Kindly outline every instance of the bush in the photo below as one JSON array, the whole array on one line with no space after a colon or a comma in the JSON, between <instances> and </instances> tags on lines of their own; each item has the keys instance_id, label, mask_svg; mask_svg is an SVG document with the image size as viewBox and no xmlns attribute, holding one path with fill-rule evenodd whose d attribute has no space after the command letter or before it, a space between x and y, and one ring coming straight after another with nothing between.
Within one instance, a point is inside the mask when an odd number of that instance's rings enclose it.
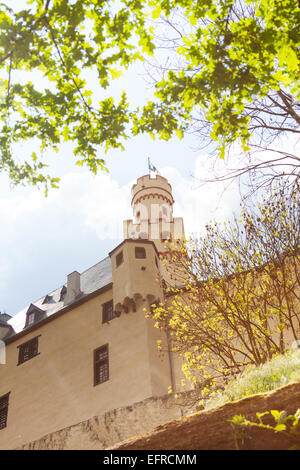
<instances>
[{"instance_id":1,"label":"bush","mask_svg":"<svg viewBox=\"0 0 300 470\"><path fill-rule=\"evenodd\" d=\"M300 349L293 351L289 351L283 355L278 355L268 362L258 367L250 366L233 381L229 383L221 394L210 400L204 405L206 409L221 405L227 402L239 400L248 396L273 390L286 384L295 381L300 381Z\"/></svg>"}]
</instances>

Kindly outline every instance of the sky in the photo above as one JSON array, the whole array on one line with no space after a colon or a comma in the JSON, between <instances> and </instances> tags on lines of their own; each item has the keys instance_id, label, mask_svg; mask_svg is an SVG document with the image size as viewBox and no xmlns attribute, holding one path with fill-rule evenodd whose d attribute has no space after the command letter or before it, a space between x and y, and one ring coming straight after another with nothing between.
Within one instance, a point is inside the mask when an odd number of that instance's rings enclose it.
<instances>
[{"instance_id":1,"label":"sky","mask_svg":"<svg viewBox=\"0 0 300 470\"><path fill-rule=\"evenodd\" d=\"M199 185L197 181L207 175L210 160L207 154L199 150L200 144L195 136L190 135L181 140L175 137L169 141L153 140L148 136L136 136L125 143L125 151L115 150L108 153L106 160L108 173L100 172L95 176L86 169L75 165L71 144L63 144L57 154L48 154L48 160L52 173L61 178L59 189L51 189L46 199L42 191L29 187L11 187L8 177L4 174L0 175L0 311L13 315L66 282L67 275L75 270L82 272L104 258L123 238L123 220L131 218L131 188L137 178L148 173L148 157L172 186L174 199L174 216L184 218L186 236L204 233L205 224L213 220L226 220L239 210L240 197L237 185L233 184L225 192L222 184ZM138 66L111 87L110 93L117 95L125 88L131 102L139 103L145 100L151 91L142 76L144 70ZM18 147L21 153L27 149L25 144ZM96 81L93 86L98 89Z\"/></svg>"},{"instance_id":2,"label":"sky","mask_svg":"<svg viewBox=\"0 0 300 470\"><path fill-rule=\"evenodd\" d=\"M109 173L99 172L96 176L81 167L77 167L73 164L71 150L67 148L63 149L54 158L62 160L54 166L61 178L60 189L51 189L46 199L43 192L33 188L11 187L6 175L0 175L0 219L1 223L0 238L0 311L13 315L29 304L66 282L67 275L75 270L82 272L105 257L123 238L123 220L132 218L131 202L131 188L138 177L148 173L148 157L172 186L174 199L174 217L184 217L186 235L202 233L205 225L210 220L227 219L238 205L239 199L237 188L233 187L225 193L220 201L221 192L215 185L199 187L194 178L202 174L206 155L201 155L192 149L187 139L166 142L154 141L147 137L138 137L129 142L124 152L114 152L107 157Z\"/></svg>"}]
</instances>

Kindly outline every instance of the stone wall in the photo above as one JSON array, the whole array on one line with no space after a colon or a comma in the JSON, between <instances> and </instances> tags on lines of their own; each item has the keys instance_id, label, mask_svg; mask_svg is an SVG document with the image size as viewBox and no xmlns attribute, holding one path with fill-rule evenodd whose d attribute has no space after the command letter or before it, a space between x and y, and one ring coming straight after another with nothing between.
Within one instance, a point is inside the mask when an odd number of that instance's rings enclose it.
<instances>
[{"instance_id":1,"label":"stone wall","mask_svg":"<svg viewBox=\"0 0 300 470\"><path fill-rule=\"evenodd\" d=\"M300 407L300 382L289 384L273 391L255 395L208 410L199 411L190 416L174 420L157 427L154 431L144 436L132 438L109 449L112 450L232 450L289 450L296 442L299 450L300 446L300 439L299 435L291 437L288 433L276 432L267 428L247 427L235 434L230 421L236 415L243 415L249 420L257 422L256 413L273 410L284 411L288 414L294 414ZM263 418L264 424L274 425L274 418L269 414Z\"/></svg>"},{"instance_id":2,"label":"stone wall","mask_svg":"<svg viewBox=\"0 0 300 470\"><path fill-rule=\"evenodd\" d=\"M195 412L196 405L191 392L187 392L176 399L170 395L154 398L150 398L123 408L116 409L56 432L49 434L38 440L29 443L19 448L25 450L163 450L231 450L236 449L237 443L229 420L236 414L242 414L251 420L256 420L256 413L274 409L294 413L300 406L300 381L285 386L271 392L259 394L231 403L226 404L213 409ZM238 449L267 450L278 450L289 449L293 442L281 433L275 433L267 429L247 428L246 433L238 444ZM265 417L265 424L273 424L273 420ZM188 402L189 406L183 406L183 402Z\"/></svg>"},{"instance_id":3,"label":"stone wall","mask_svg":"<svg viewBox=\"0 0 300 470\"><path fill-rule=\"evenodd\" d=\"M177 399L171 395L167 395L160 397L153 397L134 404L130 406L112 410L100 416L95 416L90 419L47 435L37 440L18 448L25 450L102 450L110 447L131 437L136 437L152 431L156 427L165 423L173 419L179 418L192 412L196 405L192 406L192 403L196 402L193 398L191 393L188 392ZM183 401L188 401L189 406L183 406Z\"/></svg>"}]
</instances>

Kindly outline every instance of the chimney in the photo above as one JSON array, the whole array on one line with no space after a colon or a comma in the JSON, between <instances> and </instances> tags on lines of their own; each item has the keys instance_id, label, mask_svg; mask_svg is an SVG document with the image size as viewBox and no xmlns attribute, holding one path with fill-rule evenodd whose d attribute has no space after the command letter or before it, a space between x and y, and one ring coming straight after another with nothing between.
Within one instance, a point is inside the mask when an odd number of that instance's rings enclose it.
<instances>
[{"instance_id":1,"label":"chimney","mask_svg":"<svg viewBox=\"0 0 300 470\"><path fill-rule=\"evenodd\" d=\"M9 324L6 322L11 318L13 318L11 316L5 313L1 313L0 311L0 364L6 363L1 361L1 347L2 345L1 340L5 340L3 339L9 336L9 335L14 333L13 327Z\"/></svg>"},{"instance_id":2,"label":"chimney","mask_svg":"<svg viewBox=\"0 0 300 470\"><path fill-rule=\"evenodd\" d=\"M4 312L5 313L1 313L0 311L0 320L4 321L2 322L6 322L13 317L11 317L11 316Z\"/></svg>"},{"instance_id":3,"label":"chimney","mask_svg":"<svg viewBox=\"0 0 300 470\"><path fill-rule=\"evenodd\" d=\"M66 294L64 298L64 305L68 304L72 302L81 294L80 285L80 274L76 271L74 271L67 276L67 290Z\"/></svg>"}]
</instances>

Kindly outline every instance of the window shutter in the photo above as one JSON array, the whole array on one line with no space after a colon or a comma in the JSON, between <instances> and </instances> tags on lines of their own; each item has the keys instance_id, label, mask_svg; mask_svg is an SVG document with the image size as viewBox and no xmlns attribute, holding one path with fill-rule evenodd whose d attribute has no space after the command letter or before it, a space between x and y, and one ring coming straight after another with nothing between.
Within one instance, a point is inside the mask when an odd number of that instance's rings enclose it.
<instances>
[{"instance_id":1,"label":"window shutter","mask_svg":"<svg viewBox=\"0 0 300 470\"><path fill-rule=\"evenodd\" d=\"M108 348L108 344L99 348L94 351L94 385L97 385L109 380L109 361Z\"/></svg>"},{"instance_id":2,"label":"window shutter","mask_svg":"<svg viewBox=\"0 0 300 470\"><path fill-rule=\"evenodd\" d=\"M19 352L18 365L21 364L26 361L39 354L38 351L38 340L39 336L36 337L24 343L19 346Z\"/></svg>"},{"instance_id":3,"label":"window shutter","mask_svg":"<svg viewBox=\"0 0 300 470\"><path fill-rule=\"evenodd\" d=\"M0 429L6 428L7 424L8 404L9 398L9 393L1 397L0 398Z\"/></svg>"},{"instance_id":4,"label":"window shutter","mask_svg":"<svg viewBox=\"0 0 300 470\"><path fill-rule=\"evenodd\" d=\"M113 300L111 300L103 304L102 309L102 323L105 323L113 319L114 317L113 304Z\"/></svg>"}]
</instances>

